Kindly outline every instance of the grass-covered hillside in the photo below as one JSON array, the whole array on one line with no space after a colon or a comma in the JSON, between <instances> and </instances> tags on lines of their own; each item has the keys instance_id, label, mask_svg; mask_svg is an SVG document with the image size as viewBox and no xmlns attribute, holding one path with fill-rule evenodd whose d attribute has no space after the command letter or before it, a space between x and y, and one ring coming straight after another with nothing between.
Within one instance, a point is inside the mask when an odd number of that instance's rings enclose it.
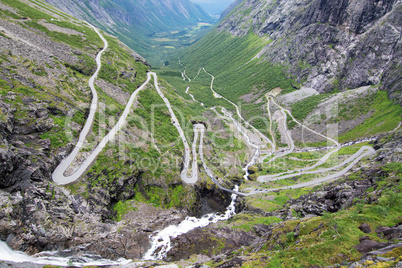
<instances>
[{"instance_id":1,"label":"grass-covered hillside","mask_svg":"<svg viewBox=\"0 0 402 268\"><path fill-rule=\"evenodd\" d=\"M357 262L363 267L394 267L400 260L401 253L400 248L391 249L377 256L373 254L370 258L361 259L369 251L374 251L375 247L368 246L363 250L362 241L370 241L371 245L378 244L394 243L399 241L381 232L381 227L396 226L400 225L401 217L401 206L400 163L391 165L386 165L377 171L383 175L371 179L373 174L366 171L354 177L327 187L317 187L309 192L316 195L317 200L312 199L302 202L303 198L309 198L309 193L296 200L301 194L307 194L295 190L268 196L263 195L250 201L251 207L265 201L266 205L255 212L241 215L232 219L228 225L232 228L239 230L250 230L256 234L260 232L261 237L258 242L240 252L236 252L233 256L242 256L242 267L321 267L333 265L348 267ZM327 193L324 200L330 200L329 193L335 193L339 189L351 184L349 180L355 180L354 185L361 185L357 194L344 203L339 211L332 213L313 206L320 204L320 194ZM292 213L292 220L282 221L275 212L284 208ZM260 216L266 211L275 216ZM362 224L369 226L369 230L361 229ZM212 265L218 265L230 261L226 260ZM355 191L351 186L349 194ZM374 180L368 184L366 180ZM368 240L361 239L366 236ZM345 188L343 192L349 192ZM312 213L315 217L310 218ZM310 213L310 217L305 216Z\"/></svg>"},{"instance_id":2,"label":"grass-covered hillside","mask_svg":"<svg viewBox=\"0 0 402 268\"><path fill-rule=\"evenodd\" d=\"M193 230L183 238L174 240L176 243L181 242L167 257L184 265L192 263L204 264L210 267L349 267L399 267L401 260L400 230L402 217L401 204L401 164L392 160L402 156L391 147L400 146L401 132L383 136L375 145L379 153L376 157L362 161L362 168L349 174L338 181L315 186L310 188L292 189L263 193L245 198L240 201L243 211L227 221L214 224L200 231ZM178 261L188 256L188 261Z\"/></svg>"},{"instance_id":3,"label":"grass-covered hillside","mask_svg":"<svg viewBox=\"0 0 402 268\"><path fill-rule=\"evenodd\" d=\"M62 159L68 155L77 142L79 134L87 118L92 97L88 82L96 69L95 57L102 48L103 43L98 34L86 23L61 12L43 1L5 1L0 3L0 153L2 161L0 171L0 194L3 200L0 205L4 214L0 228L0 239L6 240L9 235L18 235L16 239L8 243L15 249L33 253L52 248L65 241L65 248L86 242L78 241L68 245L70 238L67 233L63 237L55 238L58 228L72 228L78 224L83 228L78 232L90 230L95 235L106 231L95 227L105 220L116 221L121 219L121 211L126 211L124 201L137 199L144 204L149 203L159 207L193 207L196 197L192 192L193 188L183 186L179 177L183 148L179 142L177 130L172 126L170 116L165 105L158 105L163 102L152 86L147 87L140 95L133 108L127 126L115 141L111 142L78 184L61 188L52 182L52 172ZM94 124L79 155L67 172L73 172L117 122L130 96L146 79L146 73L150 68L142 58L114 37L101 32L108 42L109 47L101 57L102 67L95 83L99 101ZM166 95L175 106L187 107L169 86L162 87ZM73 210L72 195L80 199L79 203L88 207L83 210ZM181 119L190 126L189 116L193 111L188 108ZM11 228L12 220L21 220L21 229ZM39 235L32 226L43 226L45 231ZM39 239L46 241L47 245L37 244ZM23 232L31 235L20 237ZM91 214L83 217L83 211ZM30 212L32 202L35 210ZM18 195L21 199L15 200Z\"/></svg>"},{"instance_id":4,"label":"grass-covered hillside","mask_svg":"<svg viewBox=\"0 0 402 268\"><path fill-rule=\"evenodd\" d=\"M276 1L244 1L222 20L214 30L186 50L176 59L172 59L169 66L161 69L160 74L172 84L183 97L189 97L184 93L189 85L189 91L195 98L208 106L223 106L233 110L233 106L222 99L215 99L210 89L211 75L216 76L212 87L217 93L239 106L244 117L266 135L271 135L266 130L268 125L265 94L270 92L281 93L277 97L288 100L282 104L293 112L298 120L308 119L305 123L321 133L327 132L325 125L337 123L340 129L339 134L341 142L387 132L400 122L399 91L395 90L398 80L394 75L399 72L394 63L398 59L395 53L391 53L389 65L376 57L384 51L393 51L391 44L399 44L396 39L390 37L389 42L378 45L380 51L373 57L364 57L370 54L368 39L376 43L382 27L395 25L394 14L400 14L400 5L384 6L384 10L372 16L373 23L382 17L383 21L381 25L368 26L364 29L365 37L356 39L356 47L352 52L342 46L351 44L352 40L343 40L341 34L336 37L326 36L322 37L323 28L329 27L325 16L309 20L308 14L321 11L323 15L331 12L331 5L318 6L317 1L306 4L312 9L302 8L292 2L286 7ZM335 105L339 97L338 93L356 90L361 93L368 86L381 91L369 97L350 94L354 96L350 102L343 100ZM332 112L323 115L324 103L328 98L334 101L325 103L334 106ZM332 27L329 36L342 31L341 27L335 23ZM316 91L312 96L302 93L306 89ZM372 4L362 0L361 5L368 8ZM200 68L204 68L209 73L199 72ZM319 116L319 120L310 120L314 116ZM383 76L379 75L378 70L382 70ZM343 14L347 11L343 9L339 11ZM287 94L291 97L279 97ZM321 124L318 128L313 124ZM184 80L181 71L186 76Z\"/></svg>"},{"instance_id":5,"label":"grass-covered hillside","mask_svg":"<svg viewBox=\"0 0 402 268\"><path fill-rule=\"evenodd\" d=\"M37 180L47 184L51 182L51 173L56 166L72 149L87 118L92 97L87 82L96 69L95 57L103 46L103 42L93 29L86 23L61 12L44 1L15 1L7 0L2 2L0 11L2 24L0 40L1 44L0 74L1 92L1 121L2 147L11 167L2 170L1 187L14 187L19 190L25 182L30 184ZM167 108L153 86L149 86L141 92L132 108L126 128L118 136L116 140L109 143L80 183L69 187L73 194L81 194L83 197L97 199L98 192L107 189L107 194L101 207L111 208L119 201L136 198L161 207L187 207L191 210L194 203L172 197L167 189L182 189L182 183L179 177L183 153L183 146L173 125ZM138 88L146 79L146 72L151 68L144 59L115 38L102 32L108 43L108 48L102 56L102 66L95 84L99 99L99 103L93 126L76 160L66 173L71 174L95 148L101 140L117 122L132 92ZM192 128L191 121L200 114L200 107L179 97L169 84L160 79L159 84L175 110L184 128L188 140L192 140ZM121 185L116 188L117 180ZM132 180L128 185L126 180Z\"/></svg>"},{"instance_id":6,"label":"grass-covered hillside","mask_svg":"<svg viewBox=\"0 0 402 268\"><path fill-rule=\"evenodd\" d=\"M120 248L120 241L109 238L111 225L120 227L116 232L137 242L130 251L126 251L126 257L140 258L149 245L148 231L161 228L172 221L176 222L187 214L199 214L205 209L210 211L209 204L199 201L218 191L215 185L201 182L195 187L184 184L180 177L183 161L184 147L166 106L151 82L139 93L131 109L126 125L98 156L81 179L70 185L62 187L52 182L52 171L73 149L88 116L92 97L88 82L96 69L95 58L104 46L101 38L91 26L56 9L43 1L15 1L7 0L0 3L0 156L2 160L0 171L0 194L3 200L0 205L5 214L0 225L0 239L4 241L9 237L16 237L7 242L14 249L33 254L40 251L64 248L87 245L87 250L98 252L104 257L114 259L122 256L120 251L109 251L104 248ZM66 175L72 174L96 147L114 126L119 119L131 94L146 80L147 73L151 68L145 60L117 39L101 31L100 34L108 41L108 47L101 57L102 66L95 83L99 101L93 125L76 159L66 171ZM213 169L225 178L242 177L241 169L237 166L228 171L223 160L228 154L233 162L244 155L245 146L226 125L226 121L222 120L212 127L204 139L208 145L205 149L209 160L214 163ZM180 97L172 86L160 78L158 82L163 94L170 102L189 142L193 140L193 120L205 122L214 117L198 104ZM218 193L218 200L213 201L214 206L223 209L230 200L230 194ZM162 214L166 215L165 221L155 223L154 218ZM139 219L131 213L140 213L142 229L138 227ZM14 219L22 222L17 229L12 227ZM211 146L213 140L220 144L218 149ZM93 243L103 239L105 243ZM60 227L64 231L60 238ZM38 228L45 231L37 232Z\"/></svg>"},{"instance_id":7,"label":"grass-covered hillside","mask_svg":"<svg viewBox=\"0 0 402 268\"><path fill-rule=\"evenodd\" d=\"M390 266L400 261L400 249L391 249L384 254L387 260L365 259L364 254L385 245L396 245L401 221L400 199L401 195L401 107L376 83L343 90L340 85L324 92L308 87L290 71L287 62L276 63L259 57L260 52L275 42L274 38L247 31L243 36L217 29L192 46L178 58L166 59L165 66L152 69L158 74L139 92L129 112L126 124L99 154L80 179L66 186L57 185L52 180L52 173L58 165L74 148L89 114L92 95L88 84L97 67L95 58L105 46L101 36L107 40L108 47L100 57L102 65L95 82L99 102L96 108L95 119L77 157L65 172L66 176L74 173L118 122L132 93L143 84L152 68L145 59L112 36L58 10L42 0L1 0L0 10L0 239L14 249L33 254L44 251L70 250L80 256L90 252L109 259L141 259L151 246L150 235L191 215L201 216L208 213L225 211L231 202L231 194L222 188L233 189L237 185L242 193L236 200L236 216L203 229L196 229L172 240L173 247L164 260L177 261L179 266L205 264L211 267L310 267L336 265L348 266L357 261L367 266L377 261ZM168 33L172 36L161 33L151 37L162 43L173 36L183 46L181 35L192 40L186 33ZM186 184L181 176L182 170L199 175L195 184ZM190 169L184 167L185 153L194 149L198 152L190 157ZM194 124L205 131L200 147L201 134L195 144ZM298 66L302 72L314 67L301 60ZM360 228L364 223L371 228L366 236ZM156 77L162 94L158 93L154 84ZM183 131L186 142L180 137L178 123ZM168 101L177 119L172 119ZM160 261L139 264L153 266ZM294 189L306 182L309 186Z\"/></svg>"}]
</instances>

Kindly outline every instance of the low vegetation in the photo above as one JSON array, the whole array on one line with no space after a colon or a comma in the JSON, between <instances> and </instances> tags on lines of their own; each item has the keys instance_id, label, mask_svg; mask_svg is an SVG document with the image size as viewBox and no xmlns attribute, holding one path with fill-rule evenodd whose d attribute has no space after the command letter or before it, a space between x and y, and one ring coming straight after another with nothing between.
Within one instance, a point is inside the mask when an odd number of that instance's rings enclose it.
<instances>
[{"instance_id":1,"label":"low vegetation","mask_svg":"<svg viewBox=\"0 0 402 268\"><path fill-rule=\"evenodd\" d=\"M387 92L381 91L377 91L374 97L370 98L372 105L368 105L372 113L370 117L366 119L364 123L357 126L350 131L346 133L339 137L340 142L354 140L358 137L362 137L371 136L380 133L391 131L396 128L401 120L402 110L401 106L388 99ZM367 101L362 103L357 103L355 107L363 107L354 109L367 109ZM342 113L341 111L341 116L347 116Z\"/></svg>"},{"instance_id":2,"label":"low vegetation","mask_svg":"<svg viewBox=\"0 0 402 268\"><path fill-rule=\"evenodd\" d=\"M318 94L320 95L315 95L311 96L293 104L291 108L292 114L296 119L302 122L318 105L320 103L325 99L331 95L329 94Z\"/></svg>"},{"instance_id":3,"label":"low vegetation","mask_svg":"<svg viewBox=\"0 0 402 268\"><path fill-rule=\"evenodd\" d=\"M376 230L380 226L393 226L402 220L402 189L400 181L402 174L402 163L390 163L381 167L384 176L375 178L375 186L366 190L363 198L354 200L352 206L343 209L335 213L324 212L323 216L302 219L300 214L294 213L293 217L299 219L286 221L273 217L266 217L259 214L250 214L242 213L229 220L227 224L236 228L252 231L255 224L265 224L272 227L272 234L258 253L253 252L253 247L239 254L248 254L247 260L242 267L303 267L337 265L347 262L359 261L362 256L354 247L359 244L359 237L368 236L371 240L379 242L388 242L374 231L366 235L357 227L367 222L371 230ZM308 189L294 189L271 194L268 199L263 196L246 198L250 205L264 212L279 211L290 204L285 201L290 197L297 198L302 194L308 193ZM401 251L393 250L382 257L399 257ZM381 267L391 267L395 262L386 260ZM346 180L367 179L364 174L359 178L351 177ZM321 188L317 187L310 189L310 193ZM260 205L263 200L267 200L264 205ZM220 263L208 263L216 266ZM271 204L277 203L276 207Z\"/></svg>"},{"instance_id":4,"label":"low vegetation","mask_svg":"<svg viewBox=\"0 0 402 268\"><path fill-rule=\"evenodd\" d=\"M214 90L234 103L240 106L242 114L248 119L252 117L261 115L265 112L262 108L263 102L253 104L243 101L240 97L249 93L253 89L260 93L265 93L274 88L280 87L286 92L290 92L294 89L292 85L295 82L285 76L283 66L272 66L269 62L261 61L253 58L269 41L264 40L251 33L244 37L238 38L226 33L221 33L217 34L213 33L208 34L212 41L206 42L209 38L205 38L198 42L185 52L181 60L183 66L172 60L169 68L164 68L157 72L176 88L179 94L188 99L189 97L185 92L188 85L190 87L189 92L193 94L197 100L205 104L206 107L222 106L233 111L234 107L222 99L215 99L210 89L212 77L203 71L199 72L200 68L205 67L206 71L215 76L214 86ZM186 69L186 74L193 80L190 82L184 82L179 72L173 70L182 70ZM255 126L261 127L260 122L252 120ZM263 127L262 131L266 131Z\"/></svg>"}]
</instances>

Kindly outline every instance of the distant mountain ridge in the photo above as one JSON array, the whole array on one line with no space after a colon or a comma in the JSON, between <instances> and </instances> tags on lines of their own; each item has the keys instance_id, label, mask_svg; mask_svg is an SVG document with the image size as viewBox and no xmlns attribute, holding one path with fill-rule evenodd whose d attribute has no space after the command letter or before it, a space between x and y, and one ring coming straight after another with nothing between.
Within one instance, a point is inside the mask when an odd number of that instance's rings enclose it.
<instances>
[{"instance_id":1,"label":"distant mountain ridge","mask_svg":"<svg viewBox=\"0 0 402 268\"><path fill-rule=\"evenodd\" d=\"M230 5L221 13L221 17L220 17L221 19L225 18L228 14L238 6L243 0L237 0Z\"/></svg>"},{"instance_id":2,"label":"distant mountain ridge","mask_svg":"<svg viewBox=\"0 0 402 268\"><path fill-rule=\"evenodd\" d=\"M85 20L110 33L116 36L125 43L137 52L146 57L150 48L149 37L154 33L174 30L178 28L182 28L191 25L195 25L200 22L211 22L214 20L199 6L194 4L188 0L46 0L46 2L77 18Z\"/></svg>"}]
</instances>

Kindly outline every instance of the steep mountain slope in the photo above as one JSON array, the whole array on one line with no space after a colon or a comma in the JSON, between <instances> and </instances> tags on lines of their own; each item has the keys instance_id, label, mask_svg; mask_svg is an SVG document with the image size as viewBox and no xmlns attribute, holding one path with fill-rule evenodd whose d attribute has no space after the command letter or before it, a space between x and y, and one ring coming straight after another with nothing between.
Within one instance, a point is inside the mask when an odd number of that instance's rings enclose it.
<instances>
[{"instance_id":1,"label":"steep mountain slope","mask_svg":"<svg viewBox=\"0 0 402 268\"><path fill-rule=\"evenodd\" d=\"M322 92L328 92L334 89L344 90L357 88L363 86L381 84L381 89L388 91L390 97L401 103L400 89L401 85L401 72L397 66L401 66L401 20L402 6L400 1L331 1L318 0L314 1L245 1L217 27L217 32L229 32L234 36L240 37L252 32L261 37L269 38L271 42L258 53L257 57L275 64L288 65L287 73L297 78L298 82Z\"/></svg>"},{"instance_id":2,"label":"steep mountain slope","mask_svg":"<svg viewBox=\"0 0 402 268\"><path fill-rule=\"evenodd\" d=\"M274 141L277 155L269 155L249 169L251 179L239 188L245 190L255 187L260 194L245 198L245 210L224 224L217 224L202 231L196 231L176 239L177 246L168 257L173 260L204 252L211 257L205 264L211 267L325 267L329 266L362 267L400 266L400 232L394 237L387 236L381 231L401 229L401 204L395 199L401 196L401 117L401 54L401 1L273 1L245 0L233 9L210 34L195 44L182 54L176 68L181 71L181 75L162 69L160 74L173 84L182 95L190 94L207 107L223 106L235 113L241 113L245 119ZM316 136L319 132L341 143L342 147L324 167L343 163L345 151L355 152L365 144L378 150L376 156L367 158L336 182L311 188L291 189L295 182L310 181L304 172L306 165L315 170L311 164L334 148L334 144ZM230 243L223 243L228 228L247 230L249 235L258 237L250 246L240 251L230 252ZM213 84L204 73L205 69L213 79ZM281 189L273 192L265 191L272 188ZM228 255L215 257L220 252ZM390 246L387 250L374 250ZM279 127L284 120L285 127ZM234 109L236 103L240 108Z\"/></svg>"},{"instance_id":3,"label":"steep mountain slope","mask_svg":"<svg viewBox=\"0 0 402 268\"><path fill-rule=\"evenodd\" d=\"M119 132L114 141L109 142L85 175L74 184L62 187L52 182L52 173L57 165L69 154L77 143L80 133L89 113L92 96L88 83L96 68L95 58L104 46L101 38L89 25L62 12L43 1L25 1L5 0L0 3L0 120L0 239L7 242L12 248L32 254L46 250L71 250L70 253L93 252L110 259L127 258L140 258L149 247L149 233L181 220L187 215L198 215L215 211L222 211L230 202L230 194L219 190L214 184L205 181L206 175L202 174L196 186L184 184L180 176L183 164L184 145L174 125L165 101L169 100L182 124L186 138L190 141L193 137L192 120L204 112L202 107L177 95L174 89L163 80L158 80L163 99L156 91L155 87L150 83L139 93L130 111L126 126ZM73 164L66 171L67 175L73 173L97 146L118 121L131 95L146 79L150 66L143 58L113 37L101 32L108 43L108 47L101 57L102 64L95 86L99 99L93 126ZM217 151L211 144L211 136L206 136L208 158L218 169L222 158L221 153L236 155L232 152L247 150L239 139L235 145L224 143L226 138L235 139L231 130L212 137L223 145ZM224 171L227 178L241 177L238 166ZM215 129L226 124L217 118ZM227 188L234 186L229 180Z\"/></svg>"},{"instance_id":4,"label":"steep mountain slope","mask_svg":"<svg viewBox=\"0 0 402 268\"><path fill-rule=\"evenodd\" d=\"M201 262L213 267L262 267L335 265L340 263L356 267L355 261L366 262L362 253L392 244L395 248L401 226L401 143L400 106L392 103L385 92L374 86L347 91L320 95L314 90L293 91L300 84L286 76L282 66L272 66L269 61L250 60L271 42L253 33L240 38L224 34L192 53L200 60L183 72L161 68L155 70L176 87L158 78L159 87L149 84L138 93L125 126L114 141L108 143L86 175L71 185L62 187L51 180L52 171L77 143L79 134L88 116L92 96L88 87L88 81L96 69L95 57L105 46L100 37L105 37L109 45L101 57L102 65L95 84L100 99L93 126L74 162L65 173L70 175L90 155L119 119L131 94L144 82L150 67L144 59L111 36L96 31L86 23L63 13L41 0L2 0L0 9L0 238L15 249L27 252L64 256L75 253L81 266L88 253L94 253L104 258L141 258L150 246L150 235L163 228L180 222L188 215L200 216L210 212L223 211L231 202L229 193L220 189L238 187L250 196L238 197L236 209L238 215L227 221L214 224L205 229L196 229L172 240L173 249L164 260L182 260L180 266L200 266ZM281 190L276 189L316 180L336 173L339 181L329 185ZM356 137L369 137L371 142L340 144L333 150L330 140L336 139L337 128L346 135L339 139L355 141ZM182 170L200 174L197 183L189 185L182 182ZM191 160L194 164L190 170L184 167L186 151L197 151ZM290 178L279 180L260 179L274 174L290 173ZM397 264L400 251L391 249L388 264ZM262 134L240 117L245 106L249 121L259 126ZM297 123L293 115L324 135L320 136ZM370 231L368 237L358 228L363 222L381 235ZM141 262L128 266L153 267L163 261ZM193 127L201 123L205 132L200 137ZM276 88L265 96L261 94L277 86L290 93L279 95L280 89ZM240 97L243 105L236 112L234 101ZM369 153L346 161L363 149ZM340 166L343 162L351 166L345 174ZM197 68L201 60L208 70ZM290 111L276 103L292 107ZM201 221L214 219L214 214ZM218 74L215 79L209 69ZM172 109L178 118L170 116Z\"/></svg>"},{"instance_id":5,"label":"steep mountain slope","mask_svg":"<svg viewBox=\"0 0 402 268\"><path fill-rule=\"evenodd\" d=\"M254 116L268 117L264 95L277 87L281 88L281 94L300 91L289 96L289 101L281 103L298 113L304 109L304 114L297 117L301 120L308 120L306 124L321 132L328 132L331 124L339 122L339 135L346 137L347 132L361 124L366 125L368 131L370 123L361 119L351 123L350 118L366 114L366 120L375 110L374 106L361 114L346 111L356 110L364 100L352 101L347 108L341 106L330 114L306 116L326 97L330 97L339 92L368 87L385 91L392 102L401 104L401 62L401 21L402 5L400 1L318 1L243 1L226 16L213 31L182 54L177 68L186 71L189 77L195 77L198 71L202 67L215 76L214 89L221 95L233 102L242 104L242 114L247 118L252 118L252 123L262 131L266 131L266 124ZM376 128L379 132L392 130L400 120L399 116L387 116L390 114L378 117L378 121L394 122L393 127ZM193 93L203 101L215 102L212 93L208 94L199 87L193 86ZM355 138L364 137L368 133L362 132ZM293 137L300 137L300 131L293 133ZM317 97L308 94L328 94ZM318 116L321 120L309 120ZM306 99L301 103L301 96ZM354 114L346 117L345 113Z\"/></svg>"},{"instance_id":6,"label":"steep mountain slope","mask_svg":"<svg viewBox=\"0 0 402 268\"><path fill-rule=\"evenodd\" d=\"M45 250L67 249L87 245L86 249L112 259L121 257L122 252L131 258L140 257L149 244L147 231L167 224L184 216L173 207L180 207L193 214L198 214L202 208L196 200L204 197L194 187L183 185L180 176L180 165L184 150L165 104L152 85L147 86L140 94L131 110L127 125L114 142L110 142L80 182L66 187L60 187L53 182L51 174L60 161L67 156L76 143L89 111L92 95L87 82L96 69L95 57L104 45L97 33L86 23L63 13L43 1L27 1L5 0L0 3L0 159L0 238L15 249L33 253ZM99 98L99 103L92 129L76 160L66 173L73 172L117 122L132 92L145 81L149 65L143 58L113 37L102 33L110 45L100 60L103 64L95 84ZM174 106L182 107L182 120L190 125L188 119L193 112L165 81L161 81L161 89ZM148 215L141 215L141 224L135 219L129 220L131 227L117 221L127 211L146 210ZM124 242L114 237L118 233L125 233L125 237L134 241L129 249L120 249ZM227 202L228 194L218 197L221 209ZM161 223L152 222L158 216L166 215ZM136 230L139 224L144 228L133 233L127 230ZM142 202L133 202L139 206L131 204L134 197ZM205 192L213 192L215 188L210 186ZM151 204L167 210L155 209ZM117 248L108 252L107 248ZM112 230L119 227L117 233ZM198 189L205 189L200 184Z\"/></svg>"},{"instance_id":7,"label":"steep mountain slope","mask_svg":"<svg viewBox=\"0 0 402 268\"><path fill-rule=\"evenodd\" d=\"M400 89L401 85L401 72L398 67L401 63L401 18L402 6L400 1L331 1L317 0L315 1L244 1L240 4L220 23L215 32L204 39L183 57L183 61L190 66L198 64L206 64L213 65L212 61L204 60L212 56L207 49L201 59L191 55L197 50L230 33L233 38L238 39L250 37L254 34L263 40L269 40L258 53L246 50L241 53L250 53L249 60L255 59L275 65L281 65L286 75L295 78L297 82L305 86L314 88L320 92L329 92L333 90L341 90L352 89L368 85L380 85L381 89L388 91L390 97L401 103ZM221 52L229 53L230 47L220 47ZM222 69L216 75L226 70Z\"/></svg>"},{"instance_id":8,"label":"steep mountain slope","mask_svg":"<svg viewBox=\"0 0 402 268\"><path fill-rule=\"evenodd\" d=\"M181 30L192 25L196 25L201 22L212 22L213 20L207 13L198 6L187 0L140 0L105 0L101 1L85 0L47 0L47 2L57 7L63 11L73 16L87 21L95 25L103 30L116 36L126 44L148 59L153 59L153 52L163 49L149 38L155 33L166 32L176 30Z\"/></svg>"}]
</instances>

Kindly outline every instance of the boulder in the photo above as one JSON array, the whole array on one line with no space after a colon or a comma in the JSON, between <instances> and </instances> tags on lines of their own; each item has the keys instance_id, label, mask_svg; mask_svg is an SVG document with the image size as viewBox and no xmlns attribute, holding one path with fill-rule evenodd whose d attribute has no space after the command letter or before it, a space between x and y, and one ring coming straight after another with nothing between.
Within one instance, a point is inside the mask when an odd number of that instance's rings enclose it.
<instances>
[{"instance_id":1,"label":"boulder","mask_svg":"<svg viewBox=\"0 0 402 268\"><path fill-rule=\"evenodd\" d=\"M378 227L376 230L377 233L382 235L385 238L391 240L391 239L395 239L402 238L402 224L399 224L393 227Z\"/></svg>"},{"instance_id":2,"label":"boulder","mask_svg":"<svg viewBox=\"0 0 402 268\"><path fill-rule=\"evenodd\" d=\"M366 223L362 223L364 224L361 224L358 228L363 232L367 234L371 232L370 226Z\"/></svg>"},{"instance_id":3,"label":"boulder","mask_svg":"<svg viewBox=\"0 0 402 268\"><path fill-rule=\"evenodd\" d=\"M364 239L358 245L354 246L355 249L361 253L365 253L370 251L380 249L386 247L390 245L389 243L382 243L370 240L371 239Z\"/></svg>"},{"instance_id":4,"label":"boulder","mask_svg":"<svg viewBox=\"0 0 402 268\"><path fill-rule=\"evenodd\" d=\"M211 257L211 256L219 254L227 254L241 247L250 245L252 241L254 241L256 237L250 233L247 233L243 231L237 231L227 228L218 228L213 225L203 229L199 228L195 229L185 234L181 235L176 238L172 239L172 249L168 252L166 260L171 261L176 261L189 258L192 254L205 254ZM230 268L234 266L226 266Z\"/></svg>"},{"instance_id":5,"label":"boulder","mask_svg":"<svg viewBox=\"0 0 402 268\"><path fill-rule=\"evenodd\" d=\"M257 224L253 226L253 228L257 235L262 236L266 233L271 229L268 225L262 224Z\"/></svg>"},{"instance_id":6,"label":"boulder","mask_svg":"<svg viewBox=\"0 0 402 268\"><path fill-rule=\"evenodd\" d=\"M242 259L238 257L236 257L232 259L227 261L220 265L216 266L216 268L228 268L237 267L241 267L245 260Z\"/></svg>"}]
</instances>

